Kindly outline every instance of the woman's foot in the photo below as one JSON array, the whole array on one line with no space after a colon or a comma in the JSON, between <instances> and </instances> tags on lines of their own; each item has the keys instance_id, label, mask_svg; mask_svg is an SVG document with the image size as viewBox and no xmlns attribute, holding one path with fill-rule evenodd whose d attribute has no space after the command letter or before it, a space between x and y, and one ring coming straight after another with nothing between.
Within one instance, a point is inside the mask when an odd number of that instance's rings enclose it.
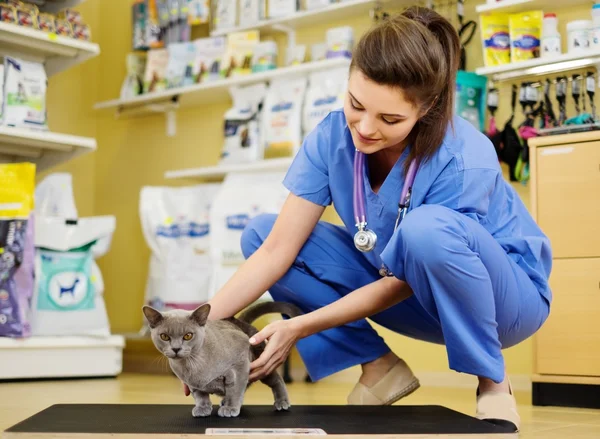
<instances>
[{"instance_id":1,"label":"woman's foot","mask_svg":"<svg viewBox=\"0 0 600 439\"><path fill-rule=\"evenodd\" d=\"M520 417L517 410L517 406L508 377L505 377L504 381L500 383L496 383L487 378L479 377L479 385L477 391L477 418L483 420L508 428L516 432L520 427Z\"/></svg>"},{"instance_id":2,"label":"woman's foot","mask_svg":"<svg viewBox=\"0 0 600 439\"><path fill-rule=\"evenodd\" d=\"M405 362L391 352L371 362L362 365L363 372L358 382L351 393L348 398L348 404L353 405L390 405L418 389L419 382Z\"/></svg>"}]
</instances>

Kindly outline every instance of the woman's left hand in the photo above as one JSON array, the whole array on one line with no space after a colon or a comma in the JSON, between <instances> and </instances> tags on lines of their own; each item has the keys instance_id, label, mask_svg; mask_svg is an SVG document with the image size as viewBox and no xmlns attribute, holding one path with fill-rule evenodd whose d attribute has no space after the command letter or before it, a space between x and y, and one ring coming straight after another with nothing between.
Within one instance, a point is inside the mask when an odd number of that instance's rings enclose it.
<instances>
[{"instance_id":1,"label":"woman's left hand","mask_svg":"<svg viewBox=\"0 0 600 439\"><path fill-rule=\"evenodd\" d=\"M260 380L264 378L274 371L279 366L284 363L291 349L300 337L301 339L299 326L294 318L287 320L280 320L268 325L249 340L252 345L257 345L264 341L267 341L264 351L260 357L251 363L249 380L252 382Z\"/></svg>"}]
</instances>

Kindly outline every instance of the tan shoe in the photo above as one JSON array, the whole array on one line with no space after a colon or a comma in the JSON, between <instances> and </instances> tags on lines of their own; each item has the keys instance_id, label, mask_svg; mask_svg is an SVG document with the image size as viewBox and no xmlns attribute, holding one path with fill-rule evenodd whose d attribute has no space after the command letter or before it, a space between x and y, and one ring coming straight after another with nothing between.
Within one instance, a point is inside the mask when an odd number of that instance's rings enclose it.
<instances>
[{"instance_id":1,"label":"tan shoe","mask_svg":"<svg viewBox=\"0 0 600 439\"><path fill-rule=\"evenodd\" d=\"M509 388L510 394L502 392L485 392L480 394L477 390L477 409L476 418L512 429L517 433L520 428L520 417L517 410L517 404L513 394L512 387L509 380Z\"/></svg>"},{"instance_id":2,"label":"tan shoe","mask_svg":"<svg viewBox=\"0 0 600 439\"><path fill-rule=\"evenodd\" d=\"M419 380L413 375L411 370L405 362L400 359L387 373L385 376L372 387L368 387L361 383L357 383L347 400L349 405L392 405L393 403L417 390L420 386Z\"/></svg>"}]
</instances>

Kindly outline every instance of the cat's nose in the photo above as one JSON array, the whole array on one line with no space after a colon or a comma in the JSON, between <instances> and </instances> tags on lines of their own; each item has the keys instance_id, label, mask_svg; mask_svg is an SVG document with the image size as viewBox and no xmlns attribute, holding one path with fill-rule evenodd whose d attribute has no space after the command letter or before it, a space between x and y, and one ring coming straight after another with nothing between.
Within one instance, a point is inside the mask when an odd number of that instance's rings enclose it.
<instances>
[{"instance_id":1,"label":"cat's nose","mask_svg":"<svg viewBox=\"0 0 600 439\"><path fill-rule=\"evenodd\" d=\"M172 350L175 354L179 354L177 353L182 349L180 348L172 348Z\"/></svg>"}]
</instances>

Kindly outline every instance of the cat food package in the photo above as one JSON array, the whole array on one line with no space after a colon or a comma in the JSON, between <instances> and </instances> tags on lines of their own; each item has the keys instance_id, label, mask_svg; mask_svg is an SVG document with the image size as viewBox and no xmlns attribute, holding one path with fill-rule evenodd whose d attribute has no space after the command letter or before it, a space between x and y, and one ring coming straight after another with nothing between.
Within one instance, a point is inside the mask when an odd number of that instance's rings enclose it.
<instances>
[{"instance_id":1,"label":"cat food package","mask_svg":"<svg viewBox=\"0 0 600 439\"><path fill-rule=\"evenodd\" d=\"M36 215L35 230L36 230L35 287L31 310L31 318L32 334L36 336L110 336L110 326L104 299L104 285L101 272L95 261L108 252L116 224L116 218L112 216L70 219L59 217Z\"/></svg>"},{"instance_id":2,"label":"cat food package","mask_svg":"<svg viewBox=\"0 0 600 439\"><path fill-rule=\"evenodd\" d=\"M0 336L4 337L23 338L31 335L30 310L30 302L33 295L34 281L33 261L34 255L34 215L33 211L34 201L35 174L36 170L35 165L27 163L20 164L0 164Z\"/></svg>"},{"instance_id":3,"label":"cat food package","mask_svg":"<svg viewBox=\"0 0 600 439\"><path fill-rule=\"evenodd\" d=\"M221 67L226 48L226 37L222 36L210 37L197 39L192 43L196 46L195 53L195 59L193 65L193 75L195 83L201 83L214 81L222 78Z\"/></svg>"},{"instance_id":4,"label":"cat food package","mask_svg":"<svg viewBox=\"0 0 600 439\"><path fill-rule=\"evenodd\" d=\"M304 103L303 114L303 126L304 136L309 133L333 110L343 107L348 79L348 69L344 67L329 70L311 73L309 77L309 84Z\"/></svg>"},{"instance_id":5,"label":"cat food package","mask_svg":"<svg viewBox=\"0 0 600 439\"><path fill-rule=\"evenodd\" d=\"M167 87L167 82L166 78L169 61L169 53L168 49L156 49L148 51L145 69L144 82L144 92L149 93L157 91L164 91Z\"/></svg>"},{"instance_id":6,"label":"cat food package","mask_svg":"<svg viewBox=\"0 0 600 439\"><path fill-rule=\"evenodd\" d=\"M210 240L210 245L212 260L217 266L238 265L244 261L240 243L243 230L251 219L262 213L278 213L289 193L282 183L285 172L237 172L228 174L222 183L222 187L213 203L210 214L211 233Z\"/></svg>"},{"instance_id":7,"label":"cat food package","mask_svg":"<svg viewBox=\"0 0 600 439\"><path fill-rule=\"evenodd\" d=\"M145 303L161 311L175 308L184 309L194 309L208 300L211 285L212 267L209 249L211 232L209 216L212 205L220 189L221 183L209 183L192 186L178 187L143 187L141 191L139 211L143 234L146 242L150 249L150 258L145 293Z\"/></svg>"},{"instance_id":8,"label":"cat food package","mask_svg":"<svg viewBox=\"0 0 600 439\"><path fill-rule=\"evenodd\" d=\"M287 157L294 156L300 147L302 140L302 109L307 83L307 77L299 77L290 79L275 79L270 84L264 106L264 158Z\"/></svg>"},{"instance_id":9,"label":"cat food package","mask_svg":"<svg viewBox=\"0 0 600 439\"><path fill-rule=\"evenodd\" d=\"M489 67L502 65L510 63L511 59L511 44L510 39L509 14L489 13L485 13L480 15L480 22L483 48L484 52L484 62L485 66Z\"/></svg>"},{"instance_id":10,"label":"cat food package","mask_svg":"<svg viewBox=\"0 0 600 439\"><path fill-rule=\"evenodd\" d=\"M241 87L232 87L230 91L234 106L226 112L224 126L224 143L219 163L224 165L254 162L263 159L262 139L260 131L261 127L261 115L260 108L267 89L266 83L260 83L249 86Z\"/></svg>"},{"instance_id":11,"label":"cat food package","mask_svg":"<svg viewBox=\"0 0 600 439\"><path fill-rule=\"evenodd\" d=\"M43 64L30 62L6 56L5 61L4 108L3 113L4 125L25 128L32 128L46 130L47 126L46 96L47 90L47 77Z\"/></svg>"},{"instance_id":12,"label":"cat food package","mask_svg":"<svg viewBox=\"0 0 600 439\"><path fill-rule=\"evenodd\" d=\"M193 67L196 56L196 45L188 42L183 42L181 43L173 43L168 46L169 58L166 73L166 80L168 88L173 88L191 84L195 82L193 76Z\"/></svg>"},{"instance_id":13,"label":"cat food package","mask_svg":"<svg viewBox=\"0 0 600 439\"><path fill-rule=\"evenodd\" d=\"M511 48L511 62L516 62L539 58L541 53L541 42L543 22L543 12L539 10L520 13L509 15L509 21Z\"/></svg>"}]
</instances>

